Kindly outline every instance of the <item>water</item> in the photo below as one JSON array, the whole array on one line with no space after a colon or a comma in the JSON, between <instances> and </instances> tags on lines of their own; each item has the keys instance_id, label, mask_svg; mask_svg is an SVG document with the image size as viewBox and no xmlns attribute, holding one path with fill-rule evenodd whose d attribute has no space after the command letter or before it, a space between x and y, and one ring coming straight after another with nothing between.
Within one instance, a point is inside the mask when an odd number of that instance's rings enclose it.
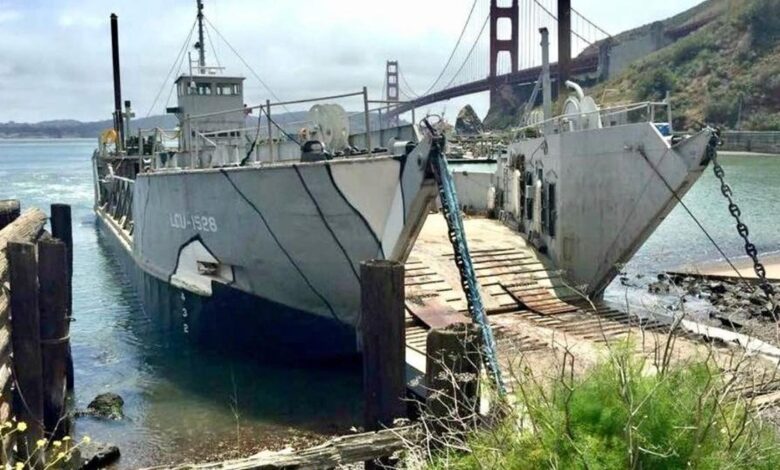
<instances>
[{"instance_id":1,"label":"water","mask_svg":"<svg viewBox=\"0 0 780 470\"><path fill-rule=\"evenodd\" d=\"M645 284L656 279L654 274L701 262L723 260L722 256L684 209L678 205L631 260L623 269L634 287L622 285L618 279L607 288L605 299L624 304L627 293L631 302L642 302L646 307ZM750 239L756 246L760 255L780 253L780 238L776 235L780 222L780 177L780 156L723 154L718 158L724 169L726 182L732 187L735 201L742 209L742 218L750 230ZM682 200L727 256L732 259L746 258L743 241L736 231L735 222L728 210L727 201L720 192L720 184L710 167ZM647 276L640 280L636 278L637 274ZM707 306L694 304L694 308Z\"/></svg>"},{"instance_id":2,"label":"water","mask_svg":"<svg viewBox=\"0 0 780 470\"><path fill-rule=\"evenodd\" d=\"M212 352L197 351L180 341L181 335L160 331L142 308L112 251L111 244L97 228L91 208L93 199L90 157L94 146L94 140L0 140L0 198L18 198L24 207L38 207L45 210L54 202L71 204L73 213L74 262L73 304L76 321L72 324L71 335L74 358L77 408L84 408L96 394L111 391L124 397L127 419L115 423L80 417L76 424L76 434L119 445L123 455L120 467L130 468L157 463L176 462L238 451L244 454L291 439L303 439L328 433L344 432L360 419L361 372L354 365L340 368L296 368L274 362L249 363Z\"/></svg>"},{"instance_id":3,"label":"water","mask_svg":"<svg viewBox=\"0 0 780 470\"><path fill-rule=\"evenodd\" d=\"M74 221L74 322L71 333L75 362L77 406L83 408L96 394L110 390L124 396L127 420L107 423L87 418L77 421L77 433L118 444L123 452L121 466L125 468L205 457L218 451L242 449L245 454L261 445L315 433L342 432L360 420L360 372L354 368L330 369L291 368L285 365L248 363L214 353L193 350L173 336L154 327L116 261L109 244L97 229L92 211L91 156L94 140L0 140L0 198L19 198L25 207L36 206L45 209L53 202L72 204ZM780 212L780 158L749 156L722 156L722 162L753 239L762 253L780 251L780 237L775 236ZM719 259L719 255L687 215L678 207L624 269L631 275L639 273L651 274L692 262ZM684 200L730 256L741 256L742 246L710 168ZM607 296L619 300L626 290L618 281L608 288Z\"/></svg>"}]
</instances>

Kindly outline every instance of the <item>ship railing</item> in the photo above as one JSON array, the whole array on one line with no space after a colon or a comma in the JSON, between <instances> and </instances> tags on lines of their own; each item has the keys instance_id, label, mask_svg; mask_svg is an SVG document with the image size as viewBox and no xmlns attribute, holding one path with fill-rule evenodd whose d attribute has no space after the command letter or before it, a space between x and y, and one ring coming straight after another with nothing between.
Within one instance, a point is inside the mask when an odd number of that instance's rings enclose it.
<instances>
[{"instance_id":1,"label":"ship railing","mask_svg":"<svg viewBox=\"0 0 780 470\"><path fill-rule=\"evenodd\" d=\"M598 118L600 127L613 127L644 122L667 125L669 136L672 132L672 113L670 100L661 101L647 101L624 104L588 111L559 115L552 118L527 125L514 130L515 137L520 138L528 135L530 131L540 131L545 134L577 131L591 128L591 121L594 116Z\"/></svg>"},{"instance_id":2,"label":"ship railing","mask_svg":"<svg viewBox=\"0 0 780 470\"><path fill-rule=\"evenodd\" d=\"M362 98L363 110L346 114L352 127L360 129L347 137L348 145L368 151L387 144L385 133L389 135L393 132L386 132L382 123L382 112L406 102L369 100L367 88L363 87L361 91L304 99L275 102L268 100L263 104L200 114L183 116L181 125L183 129L193 129L198 127L199 122L221 116L234 115L239 113L245 117L254 111L258 112L257 126L241 126L231 129L210 130L202 133L204 137L214 138L220 144L224 133L241 133L242 137L249 140L247 147L248 153L239 156L238 161L231 164L260 164L300 159L301 146L310 136L309 131L315 129L315 123L309 119L292 122L283 122L273 119L280 106L287 112L289 107L318 102L331 102L356 98ZM379 125L372 123L372 114L379 116ZM187 150L196 151L191 144ZM405 132L413 138L414 132ZM219 165L227 163L217 159ZM372 105L380 106L371 110ZM412 121L415 116L412 110Z\"/></svg>"},{"instance_id":3,"label":"ship railing","mask_svg":"<svg viewBox=\"0 0 780 470\"><path fill-rule=\"evenodd\" d=\"M124 229L132 233L133 227L133 202L134 180L114 174L112 166L108 165L109 174L100 180L99 191L99 206L109 215Z\"/></svg>"}]
</instances>

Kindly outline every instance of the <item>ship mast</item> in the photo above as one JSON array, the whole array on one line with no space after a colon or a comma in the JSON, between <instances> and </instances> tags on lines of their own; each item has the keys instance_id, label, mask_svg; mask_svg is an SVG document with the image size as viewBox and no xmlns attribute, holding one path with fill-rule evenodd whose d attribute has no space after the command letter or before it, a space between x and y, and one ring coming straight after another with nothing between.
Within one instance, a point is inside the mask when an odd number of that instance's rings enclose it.
<instances>
[{"instance_id":1,"label":"ship mast","mask_svg":"<svg viewBox=\"0 0 780 470\"><path fill-rule=\"evenodd\" d=\"M201 74L205 74L205 45L204 38L203 15L203 4L202 0L197 0L197 6L198 14L197 12L198 28L198 43L195 45L199 52L198 62Z\"/></svg>"}]
</instances>

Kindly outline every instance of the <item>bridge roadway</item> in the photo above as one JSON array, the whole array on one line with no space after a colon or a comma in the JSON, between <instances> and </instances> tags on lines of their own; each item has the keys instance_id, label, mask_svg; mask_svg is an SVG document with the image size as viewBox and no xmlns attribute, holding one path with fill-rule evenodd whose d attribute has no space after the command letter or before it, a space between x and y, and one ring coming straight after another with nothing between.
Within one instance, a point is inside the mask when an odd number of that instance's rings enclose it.
<instances>
[{"instance_id":1,"label":"bridge roadway","mask_svg":"<svg viewBox=\"0 0 780 470\"><path fill-rule=\"evenodd\" d=\"M543 67L539 66L499 76L491 77L438 91L398 105L389 111L388 115L392 116L401 114L422 106L462 96L490 90L502 85L512 85L528 83L534 83L540 76ZM572 76L597 72L599 65L599 54L590 54L572 60L571 67ZM557 75L558 63L551 63L551 76L554 80Z\"/></svg>"}]
</instances>

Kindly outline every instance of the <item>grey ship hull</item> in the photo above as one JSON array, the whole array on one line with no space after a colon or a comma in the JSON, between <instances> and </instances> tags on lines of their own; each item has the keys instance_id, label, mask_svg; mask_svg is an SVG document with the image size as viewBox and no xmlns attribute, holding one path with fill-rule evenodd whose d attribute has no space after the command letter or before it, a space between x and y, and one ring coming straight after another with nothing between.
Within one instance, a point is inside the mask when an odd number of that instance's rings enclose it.
<instances>
[{"instance_id":1,"label":"grey ship hull","mask_svg":"<svg viewBox=\"0 0 780 470\"><path fill-rule=\"evenodd\" d=\"M426 139L409 156L357 158L321 162L193 170L165 170L139 174L133 182L132 234L99 205L97 213L139 273L133 275L144 299L157 297L152 308L183 313L183 329L193 336L212 335L227 343L248 335L258 343L279 342L293 346L305 355L338 355L358 351L357 333L360 322L359 263L372 258L405 260L435 195L434 182L426 177L429 143Z\"/></svg>"}]
</instances>

